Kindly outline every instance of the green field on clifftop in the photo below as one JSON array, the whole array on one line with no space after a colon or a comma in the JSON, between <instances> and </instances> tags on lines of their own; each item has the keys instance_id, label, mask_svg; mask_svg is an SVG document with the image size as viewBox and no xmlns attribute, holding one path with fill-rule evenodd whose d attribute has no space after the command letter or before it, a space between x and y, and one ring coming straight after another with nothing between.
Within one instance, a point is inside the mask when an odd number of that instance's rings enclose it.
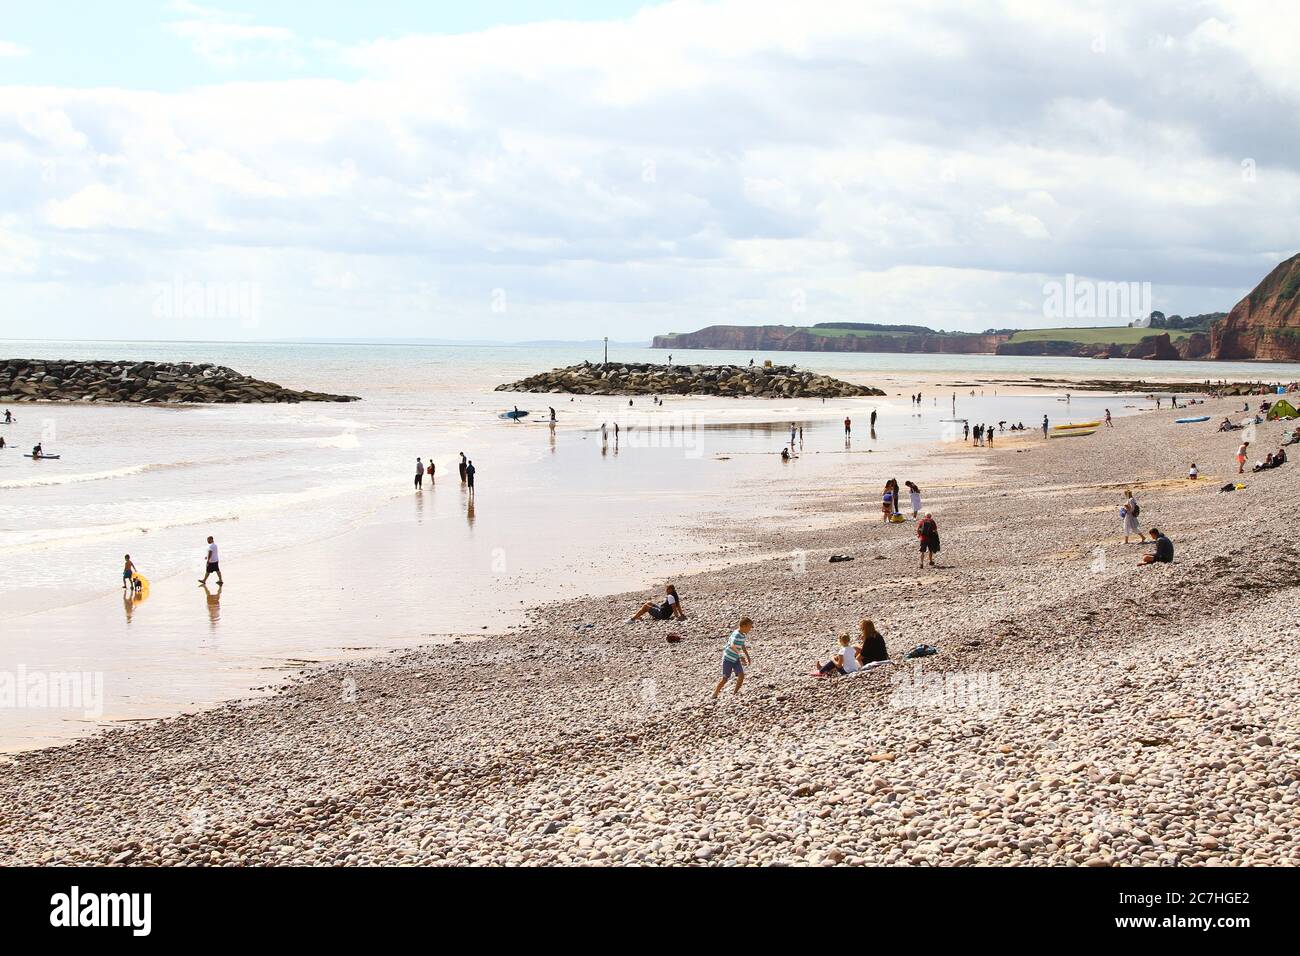
<instances>
[{"instance_id":1,"label":"green field on clifftop","mask_svg":"<svg viewBox=\"0 0 1300 956\"><path fill-rule=\"evenodd\" d=\"M1021 330L1014 333L1009 341L1013 344L1041 341L1058 341L1091 345L1106 344L1133 345L1145 337L1168 332L1171 341L1177 341L1193 333L1187 330L1171 330L1148 328L1110 327L1082 327Z\"/></svg>"}]
</instances>

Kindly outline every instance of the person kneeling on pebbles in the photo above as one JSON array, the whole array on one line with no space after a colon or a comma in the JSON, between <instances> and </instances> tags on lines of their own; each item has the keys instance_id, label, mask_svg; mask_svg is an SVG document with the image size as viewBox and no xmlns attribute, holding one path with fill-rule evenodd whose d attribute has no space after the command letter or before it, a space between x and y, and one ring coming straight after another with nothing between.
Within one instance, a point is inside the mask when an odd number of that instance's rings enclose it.
<instances>
[{"instance_id":1,"label":"person kneeling on pebbles","mask_svg":"<svg viewBox=\"0 0 1300 956\"><path fill-rule=\"evenodd\" d=\"M753 623L749 617L742 617L736 630L731 633L722 655L722 675L713 692L713 698L716 700L730 678L734 673L736 680L734 693L739 694L745 676L741 660L746 667L750 664L750 657L746 645L747 636L752 629Z\"/></svg>"},{"instance_id":2,"label":"person kneeling on pebbles","mask_svg":"<svg viewBox=\"0 0 1300 956\"><path fill-rule=\"evenodd\" d=\"M1155 552L1144 555L1140 563L1144 565L1154 563L1173 563L1174 549L1171 540L1156 528L1150 528L1149 533L1156 546Z\"/></svg>"}]
</instances>

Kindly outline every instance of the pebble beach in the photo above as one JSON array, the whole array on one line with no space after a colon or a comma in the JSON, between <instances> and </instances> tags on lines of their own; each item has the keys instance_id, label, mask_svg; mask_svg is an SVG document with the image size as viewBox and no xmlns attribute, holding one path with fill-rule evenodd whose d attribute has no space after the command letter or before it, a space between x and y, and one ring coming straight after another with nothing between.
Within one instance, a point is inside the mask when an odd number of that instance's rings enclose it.
<instances>
[{"instance_id":1,"label":"pebble beach","mask_svg":"<svg viewBox=\"0 0 1300 956\"><path fill-rule=\"evenodd\" d=\"M917 480L943 537L936 568L918 569L914 525L881 523L878 492L885 478L863 461L859 484L799 486L790 518L765 524L691 515L735 555L725 566L676 578L687 621L623 623L660 589L538 606L520 630L307 670L276 693L18 755L0 766L0 862L8 864L231 865L815 865L1252 866L1300 864L1300 672L1289 645L1300 628L1300 494L1294 477L1300 461L1240 478L1245 488L1224 494L1242 432L1215 432L1224 414L1239 418L1242 399L1214 399L1196 409L1211 421L1179 426L1176 411L1146 411L1069 442L1008 433L988 449L957 442L919 447L898 479ZM815 680L808 673L864 617L876 622L896 663L853 676ZM725 637L743 614L754 620L748 678L742 692L711 699ZM1174 564L1138 567L1149 545L1124 544L1118 510L1126 487L1141 500L1141 527L1159 526L1176 544ZM1274 451L1295 422L1258 425L1251 449ZM902 654L924 642L940 652L913 663Z\"/></svg>"}]
</instances>

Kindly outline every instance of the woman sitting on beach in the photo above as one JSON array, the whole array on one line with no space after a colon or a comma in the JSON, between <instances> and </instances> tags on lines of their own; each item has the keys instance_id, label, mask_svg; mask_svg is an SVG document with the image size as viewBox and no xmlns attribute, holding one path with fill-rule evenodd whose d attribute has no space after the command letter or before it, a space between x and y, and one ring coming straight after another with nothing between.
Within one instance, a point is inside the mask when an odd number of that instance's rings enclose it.
<instances>
[{"instance_id":1,"label":"woman sitting on beach","mask_svg":"<svg viewBox=\"0 0 1300 956\"><path fill-rule=\"evenodd\" d=\"M665 588L666 598L662 603L656 604L648 602L643 605L634 616L627 619L626 623L633 623L649 613L651 618L657 621L662 621L671 619L684 620L685 616L683 608L674 585L670 583Z\"/></svg>"},{"instance_id":2,"label":"woman sitting on beach","mask_svg":"<svg viewBox=\"0 0 1300 956\"><path fill-rule=\"evenodd\" d=\"M855 651L859 665L864 666L874 663L889 661L888 651L883 637L870 619L865 619L860 622L860 634L862 643Z\"/></svg>"},{"instance_id":3,"label":"woman sitting on beach","mask_svg":"<svg viewBox=\"0 0 1300 956\"><path fill-rule=\"evenodd\" d=\"M1120 509L1125 538L1124 543L1130 543L1130 535L1137 534L1140 542L1145 542L1145 533L1139 528L1137 519L1140 513L1140 506L1130 490L1125 489L1125 499Z\"/></svg>"}]
</instances>

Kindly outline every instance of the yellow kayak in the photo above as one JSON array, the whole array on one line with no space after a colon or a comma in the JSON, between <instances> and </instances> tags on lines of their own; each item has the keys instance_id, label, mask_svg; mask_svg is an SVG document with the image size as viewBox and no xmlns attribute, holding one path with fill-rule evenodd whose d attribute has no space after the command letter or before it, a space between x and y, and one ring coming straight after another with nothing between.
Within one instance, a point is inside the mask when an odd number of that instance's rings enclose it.
<instances>
[{"instance_id":1,"label":"yellow kayak","mask_svg":"<svg viewBox=\"0 0 1300 956\"><path fill-rule=\"evenodd\" d=\"M1085 436L1093 434L1098 429L1095 427L1077 427L1068 430L1056 431L1049 434L1049 438L1074 437Z\"/></svg>"},{"instance_id":2,"label":"yellow kayak","mask_svg":"<svg viewBox=\"0 0 1300 956\"><path fill-rule=\"evenodd\" d=\"M1061 431L1077 429L1095 429L1103 423L1100 421L1094 421L1092 422L1078 423L1053 426L1052 430L1057 431Z\"/></svg>"}]
</instances>

